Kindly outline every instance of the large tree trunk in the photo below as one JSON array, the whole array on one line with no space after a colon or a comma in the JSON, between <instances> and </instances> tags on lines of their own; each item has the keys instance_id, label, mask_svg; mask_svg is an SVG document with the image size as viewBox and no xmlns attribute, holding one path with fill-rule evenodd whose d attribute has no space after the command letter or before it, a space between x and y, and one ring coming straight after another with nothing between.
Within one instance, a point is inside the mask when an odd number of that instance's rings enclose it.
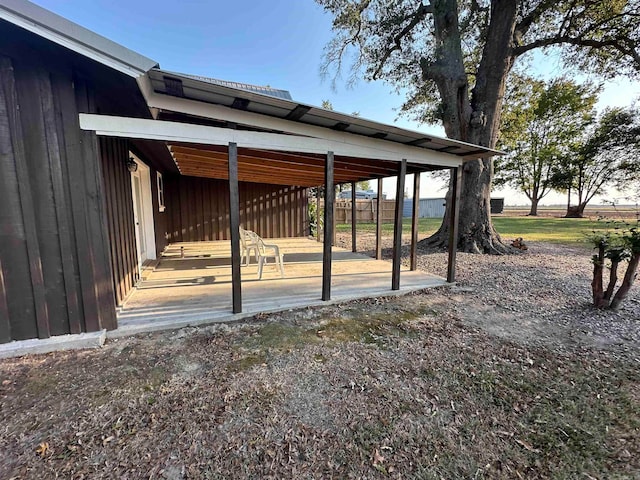
<instances>
[{"instance_id":1,"label":"large tree trunk","mask_svg":"<svg viewBox=\"0 0 640 480\"><path fill-rule=\"evenodd\" d=\"M510 0L499 0L491 2L491 20L487 33L487 39L476 77L476 82L470 99L468 93L469 87L460 45L460 34L458 28L457 2L453 0L440 0L434 12L434 25L440 51L434 64L422 64L423 78L435 80L442 100L444 126L448 137L492 148L496 145L506 78L513 64L513 37L516 20L517 3ZM493 168L492 159L475 160L464 163L460 201L458 249L467 252L501 254L509 251L492 225L490 213L490 197ZM444 248L448 247L449 219L452 213L448 201L445 217L438 231L431 237L421 242L429 247Z\"/></svg>"},{"instance_id":2,"label":"large tree trunk","mask_svg":"<svg viewBox=\"0 0 640 480\"><path fill-rule=\"evenodd\" d=\"M579 205L573 206L568 207L567 212L565 216L565 218L584 218L584 211L586 207L587 203L580 203Z\"/></svg>"},{"instance_id":3,"label":"large tree trunk","mask_svg":"<svg viewBox=\"0 0 640 480\"><path fill-rule=\"evenodd\" d=\"M528 215L531 216L537 216L538 214L538 205L539 199L535 198L535 195L534 198L532 200L530 211Z\"/></svg>"}]
</instances>

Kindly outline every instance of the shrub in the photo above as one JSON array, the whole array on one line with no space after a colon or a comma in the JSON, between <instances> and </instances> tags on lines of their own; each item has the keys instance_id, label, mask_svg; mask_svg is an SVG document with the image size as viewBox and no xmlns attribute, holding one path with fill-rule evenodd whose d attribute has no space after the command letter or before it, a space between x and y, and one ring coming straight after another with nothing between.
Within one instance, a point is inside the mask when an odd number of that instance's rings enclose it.
<instances>
[{"instance_id":1,"label":"shrub","mask_svg":"<svg viewBox=\"0 0 640 480\"><path fill-rule=\"evenodd\" d=\"M609 230L604 232L594 232L589 236L589 240L597 251L592 258L594 267L592 285L593 303L596 308L608 308L617 310L627 296L636 278L640 261L640 222L631 223L617 221L613 222L609 221ZM615 291L618 281L618 271L621 264L628 263L620 287ZM605 268L609 269L609 278L606 290L604 289L603 276Z\"/></svg>"}]
</instances>

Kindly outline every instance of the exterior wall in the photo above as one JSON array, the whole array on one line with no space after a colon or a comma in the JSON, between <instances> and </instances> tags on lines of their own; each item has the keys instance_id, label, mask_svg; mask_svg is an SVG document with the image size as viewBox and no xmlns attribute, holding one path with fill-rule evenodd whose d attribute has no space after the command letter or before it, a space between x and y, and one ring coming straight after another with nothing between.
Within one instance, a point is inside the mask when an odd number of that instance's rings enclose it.
<instances>
[{"instance_id":1,"label":"exterior wall","mask_svg":"<svg viewBox=\"0 0 640 480\"><path fill-rule=\"evenodd\" d=\"M45 46L41 49L33 47L42 40L33 40L25 33L0 21L0 342L115 328L116 322L102 177L98 160L98 143L94 133L80 131L77 112L95 112L93 88L77 70L64 49Z\"/></svg>"},{"instance_id":2,"label":"exterior wall","mask_svg":"<svg viewBox=\"0 0 640 480\"><path fill-rule=\"evenodd\" d=\"M183 176L164 176L167 229L166 239L170 242L186 242L230 239L229 222L229 191L227 181ZM254 231L264 238L297 237L308 235L309 229L307 213L307 197L305 188L240 182L240 220L243 227Z\"/></svg>"},{"instance_id":3,"label":"exterior wall","mask_svg":"<svg viewBox=\"0 0 640 480\"><path fill-rule=\"evenodd\" d=\"M103 173L110 251L112 278L116 304L121 305L125 298L134 287L139 278L138 264L135 233L131 181L131 175L127 168L126 163L129 156L129 150L127 141L122 139L104 137L99 139L102 173Z\"/></svg>"},{"instance_id":4,"label":"exterior wall","mask_svg":"<svg viewBox=\"0 0 640 480\"><path fill-rule=\"evenodd\" d=\"M159 257L168 244L167 233L167 222L168 212L166 209L161 213L159 207L157 177L158 171L151 167L150 166L151 193L152 195L152 201L153 217L155 233L156 256ZM167 176L165 172L163 179Z\"/></svg>"}]
</instances>

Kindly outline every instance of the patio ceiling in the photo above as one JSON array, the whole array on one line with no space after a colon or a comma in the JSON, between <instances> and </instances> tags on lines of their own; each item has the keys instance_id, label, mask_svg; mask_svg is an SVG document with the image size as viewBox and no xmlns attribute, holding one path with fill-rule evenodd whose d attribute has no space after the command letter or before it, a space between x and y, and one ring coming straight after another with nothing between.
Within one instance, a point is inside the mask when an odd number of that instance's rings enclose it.
<instances>
[{"instance_id":1,"label":"patio ceiling","mask_svg":"<svg viewBox=\"0 0 640 480\"><path fill-rule=\"evenodd\" d=\"M280 152L258 149L238 148L238 173L240 181L312 187L324 184L325 155ZM222 179L228 179L228 155L226 146L202 145L179 143L169 143L169 149L182 175ZM334 179L336 184L395 176L398 171L398 163L390 161L374 161L366 159L341 156L335 156ZM411 164L408 173L412 173L433 169L422 165Z\"/></svg>"},{"instance_id":2,"label":"patio ceiling","mask_svg":"<svg viewBox=\"0 0 640 480\"><path fill-rule=\"evenodd\" d=\"M300 134L267 132L244 129L235 129L181 122L88 114L79 114L81 128L94 131L99 135L125 138L162 141L167 147L181 175L211 178L228 179L228 146L234 142L238 148L238 176L240 181L309 187L324 185L324 172L327 152L334 152L334 183L346 183L397 175L401 160L407 160L407 173L459 167L463 161L459 156L441 152L434 152L411 146L404 146L393 143L340 132L334 132L323 137L314 137Z\"/></svg>"}]
</instances>

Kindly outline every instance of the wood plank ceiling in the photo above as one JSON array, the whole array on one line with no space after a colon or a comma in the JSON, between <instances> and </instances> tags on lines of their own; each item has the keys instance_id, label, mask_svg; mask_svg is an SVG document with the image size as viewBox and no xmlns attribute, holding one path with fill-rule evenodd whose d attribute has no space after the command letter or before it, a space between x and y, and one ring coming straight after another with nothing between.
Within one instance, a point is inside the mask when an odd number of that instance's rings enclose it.
<instances>
[{"instance_id":1,"label":"wood plank ceiling","mask_svg":"<svg viewBox=\"0 0 640 480\"><path fill-rule=\"evenodd\" d=\"M325 157L321 155L279 152L242 148L238 148L238 181L308 187L323 185ZM228 179L227 146L200 145L171 143L169 149L182 175L209 178ZM398 171L398 163L396 162L337 156L335 160L335 184L395 176ZM430 170L428 166L410 165L407 173Z\"/></svg>"}]
</instances>

